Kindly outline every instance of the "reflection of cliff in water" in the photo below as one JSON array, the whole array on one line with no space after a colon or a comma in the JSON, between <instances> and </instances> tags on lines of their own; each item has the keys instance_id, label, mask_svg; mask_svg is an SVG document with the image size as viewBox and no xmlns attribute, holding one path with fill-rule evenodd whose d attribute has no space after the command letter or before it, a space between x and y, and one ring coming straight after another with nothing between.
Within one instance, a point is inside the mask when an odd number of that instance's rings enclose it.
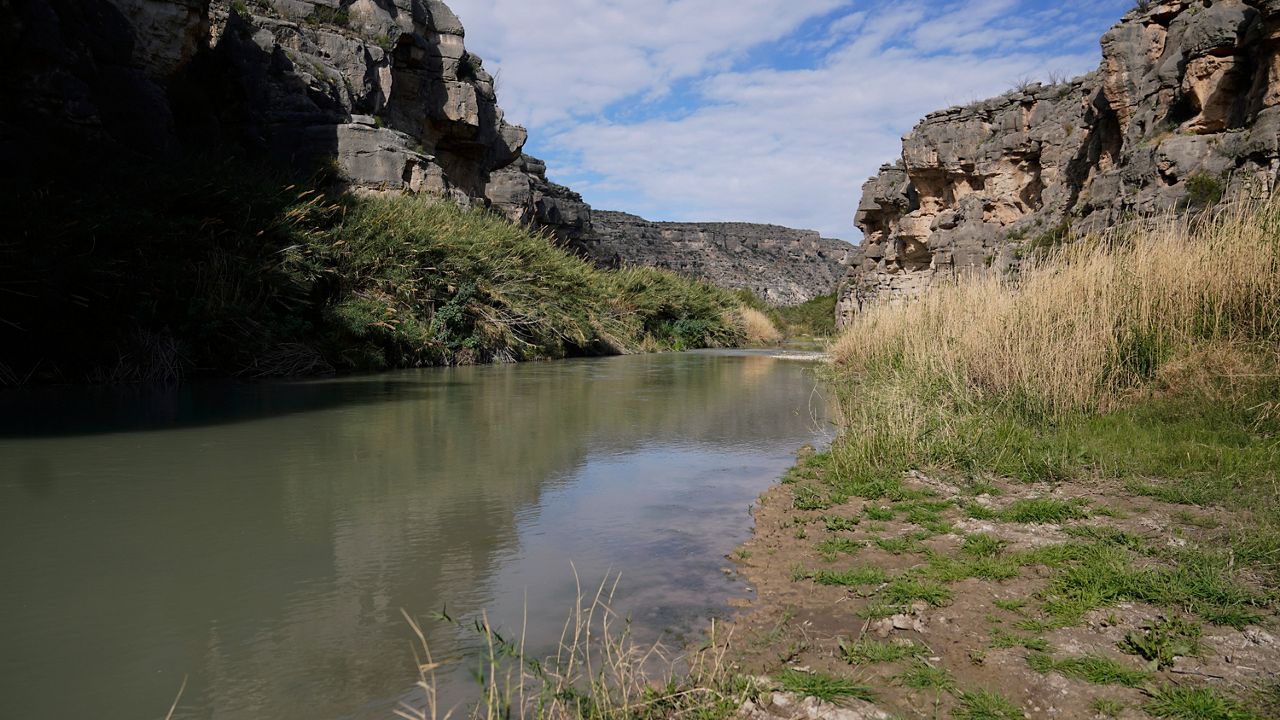
<instances>
[{"instance_id":1,"label":"reflection of cliff in water","mask_svg":"<svg viewBox=\"0 0 1280 720\"><path fill-rule=\"evenodd\" d=\"M9 550L0 560L0 573L21 590L0 603L0 626L7 640L0 667L19 716L47 706L69 676L81 687L60 713L115 708L122 718L165 705L185 672L193 676L187 698L206 717L303 716L318 708L356 712L360 700L398 694L412 662L399 608L429 613L446 602L463 612L495 603L495 572L521 550L517 526L538 514L543 493L576 478L588 457L611 458L657 444L731 452L805 436L810 425L807 369L759 356L681 355L413 372L339 381L342 400L299 411L264 398L291 392L290 385L232 386L216 421L202 423L197 405L171 408L171 430L0 440L0 540ZM564 578L567 567L546 568Z\"/></svg>"}]
</instances>

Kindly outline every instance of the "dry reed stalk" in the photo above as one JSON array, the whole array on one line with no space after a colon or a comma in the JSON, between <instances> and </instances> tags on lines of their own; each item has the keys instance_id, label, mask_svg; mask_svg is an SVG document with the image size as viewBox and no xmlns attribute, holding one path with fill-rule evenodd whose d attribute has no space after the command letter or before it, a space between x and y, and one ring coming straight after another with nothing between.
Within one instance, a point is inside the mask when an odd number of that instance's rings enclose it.
<instances>
[{"instance_id":1,"label":"dry reed stalk","mask_svg":"<svg viewBox=\"0 0 1280 720\"><path fill-rule=\"evenodd\" d=\"M589 594L584 591L575 567L576 601L564 624L555 655L544 662L531 662L526 655L524 627L517 644L509 644L498 635L483 612L476 627L484 637L486 677L482 695L468 713L473 720L526 719L573 720L588 717L598 720L621 720L647 716L654 707L661 707L671 715L694 713L706 704L725 700L726 694L719 688L733 679L725 661L730 642L717 637L714 622L707 649L684 656L670 656L660 643L640 646L611 606L620 576L607 577ZM403 702L395 712L402 720L449 720L457 707L439 716L436 670L442 665L433 661L428 641L419 623L402 611L417 639L418 685L426 700L420 709Z\"/></svg>"}]
</instances>

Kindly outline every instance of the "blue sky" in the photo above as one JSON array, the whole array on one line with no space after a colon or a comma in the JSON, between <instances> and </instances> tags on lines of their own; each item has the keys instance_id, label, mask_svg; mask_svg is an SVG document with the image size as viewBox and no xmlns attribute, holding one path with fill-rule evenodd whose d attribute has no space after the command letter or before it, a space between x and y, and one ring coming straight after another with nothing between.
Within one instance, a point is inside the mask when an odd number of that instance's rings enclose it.
<instances>
[{"instance_id":1,"label":"blue sky","mask_svg":"<svg viewBox=\"0 0 1280 720\"><path fill-rule=\"evenodd\" d=\"M630 211L654 220L738 220L819 229L824 235L858 241L852 222L862 183L882 164L898 157L900 139L926 112L999 94L1021 81L1083 74L1099 64L1099 37L1133 5L1133 0L920 0L911 3L876 0L447 0L467 28L467 45L498 78L499 99L509 119L530 129L528 152L547 160L551 178L582 193L595 208Z\"/></svg>"}]
</instances>

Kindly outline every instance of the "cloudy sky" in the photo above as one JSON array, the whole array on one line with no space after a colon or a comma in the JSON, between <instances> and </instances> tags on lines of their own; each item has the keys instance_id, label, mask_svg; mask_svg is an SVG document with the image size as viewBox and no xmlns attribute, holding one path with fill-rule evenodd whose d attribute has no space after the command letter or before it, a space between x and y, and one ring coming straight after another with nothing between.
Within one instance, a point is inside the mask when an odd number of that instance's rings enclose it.
<instances>
[{"instance_id":1,"label":"cloudy sky","mask_svg":"<svg viewBox=\"0 0 1280 720\"><path fill-rule=\"evenodd\" d=\"M467 27L467 45L498 78L499 99L510 120L530 128L529 152L548 160L550 179L575 188L596 208L630 211L654 220L740 220L818 229L828 236L858 241L852 218L862 182L899 153L899 140L926 112L1002 93L1023 80L1086 73L1099 62L1098 38L1134 4L1131 0L543 0L447 0Z\"/></svg>"}]
</instances>

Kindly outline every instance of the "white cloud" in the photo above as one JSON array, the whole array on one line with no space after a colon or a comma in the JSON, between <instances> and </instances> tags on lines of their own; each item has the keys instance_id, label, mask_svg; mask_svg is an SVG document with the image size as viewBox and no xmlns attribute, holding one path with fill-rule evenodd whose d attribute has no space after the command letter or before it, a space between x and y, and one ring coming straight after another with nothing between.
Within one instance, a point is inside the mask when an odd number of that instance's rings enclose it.
<instances>
[{"instance_id":1,"label":"white cloud","mask_svg":"<svg viewBox=\"0 0 1280 720\"><path fill-rule=\"evenodd\" d=\"M863 181L899 153L899 138L926 112L1004 92L1022 77L1043 78L1052 72L1081 73L1097 66L1096 27L1082 27L1080 4L1040 4L1028 11L1029 0L892 3L822 0L450 0L468 28L468 46L490 56L500 73L500 100L512 119L529 123L535 147L550 156L552 178L578 189L596 207L631 211L658 220L740 220L816 228L833 237L857 238L852 220ZM806 68L757 62L762 43L785 51L812 53ZM675 87L681 94L680 114L664 115L662 101ZM808 19L830 16L826 26L795 33ZM1089 11L1123 5L1125 0L1095 0ZM625 100L631 112L609 112L610 106Z\"/></svg>"}]
</instances>

